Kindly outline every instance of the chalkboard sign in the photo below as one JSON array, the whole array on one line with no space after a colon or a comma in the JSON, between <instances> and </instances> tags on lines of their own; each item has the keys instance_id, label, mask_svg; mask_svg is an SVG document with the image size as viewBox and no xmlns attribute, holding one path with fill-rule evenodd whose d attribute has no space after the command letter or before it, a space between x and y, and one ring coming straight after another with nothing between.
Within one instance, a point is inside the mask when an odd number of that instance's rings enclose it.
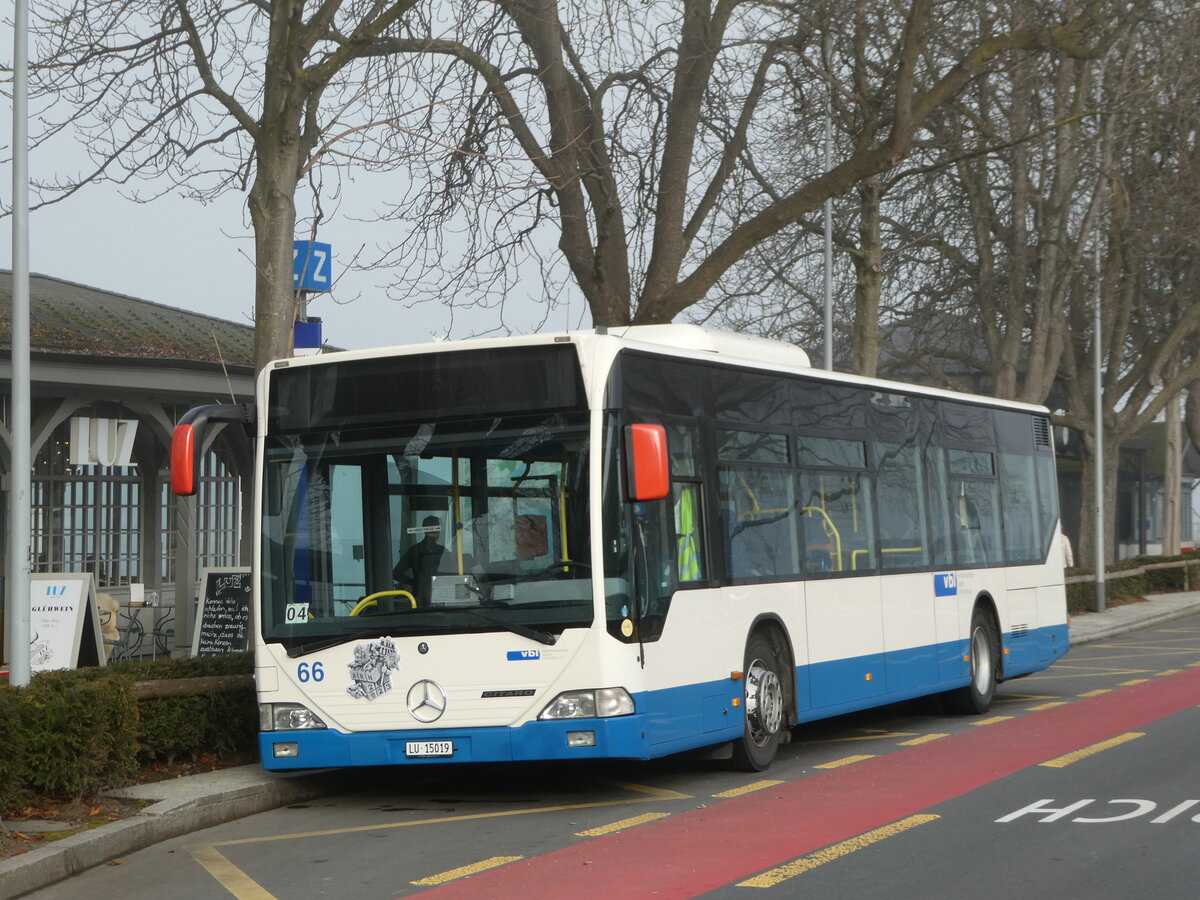
<instances>
[{"instance_id":1,"label":"chalkboard sign","mask_svg":"<svg viewBox=\"0 0 1200 900\"><path fill-rule=\"evenodd\" d=\"M250 647L250 604L252 588L250 570L246 568L206 568L201 571L199 605L192 650L193 655L212 655L245 651Z\"/></svg>"}]
</instances>

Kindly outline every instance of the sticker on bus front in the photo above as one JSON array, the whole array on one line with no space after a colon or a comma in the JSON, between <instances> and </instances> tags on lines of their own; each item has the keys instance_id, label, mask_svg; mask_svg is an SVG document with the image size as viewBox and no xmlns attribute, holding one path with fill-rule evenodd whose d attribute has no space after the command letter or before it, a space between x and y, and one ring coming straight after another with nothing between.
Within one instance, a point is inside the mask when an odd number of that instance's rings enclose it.
<instances>
[{"instance_id":1,"label":"sticker on bus front","mask_svg":"<svg viewBox=\"0 0 1200 900\"><path fill-rule=\"evenodd\" d=\"M536 660L540 659L540 651L535 649L507 651L507 661L515 661Z\"/></svg>"},{"instance_id":2,"label":"sticker on bus front","mask_svg":"<svg viewBox=\"0 0 1200 900\"><path fill-rule=\"evenodd\" d=\"M345 689L348 694L357 699L373 700L390 691L392 687L390 672L399 669L399 655L394 643L389 637L383 637L372 643L356 645L353 650L354 660L346 665L353 683Z\"/></svg>"}]
</instances>

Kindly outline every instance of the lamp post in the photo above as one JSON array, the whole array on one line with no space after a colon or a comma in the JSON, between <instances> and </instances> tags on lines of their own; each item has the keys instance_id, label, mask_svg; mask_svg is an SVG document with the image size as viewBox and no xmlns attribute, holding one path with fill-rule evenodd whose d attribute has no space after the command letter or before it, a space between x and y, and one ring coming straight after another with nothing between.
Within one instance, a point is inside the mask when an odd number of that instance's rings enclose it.
<instances>
[{"instance_id":1,"label":"lamp post","mask_svg":"<svg viewBox=\"0 0 1200 900\"><path fill-rule=\"evenodd\" d=\"M824 370L833 371L833 356L832 335L833 329L832 298L832 198L826 198L824 207ZM823 53L825 68L831 79L831 83L827 85L825 107L824 160L826 173L832 168L832 112L831 36L827 26L823 42Z\"/></svg>"},{"instance_id":2,"label":"lamp post","mask_svg":"<svg viewBox=\"0 0 1200 900\"><path fill-rule=\"evenodd\" d=\"M30 510L31 476L29 274L28 209L28 0L15 0L13 64L13 179L11 361L12 370L9 426L12 440L9 480L8 565L6 616L10 658L9 683L15 686L27 686L31 676L30 653L31 612L30 605Z\"/></svg>"},{"instance_id":3,"label":"lamp post","mask_svg":"<svg viewBox=\"0 0 1200 900\"><path fill-rule=\"evenodd\" d=\"M1095 466L1095 504L1096 508L1095 531L1095 612L1104 612L1106 608L1105 546L1104 457L1102 364L1100 236L1097 232L1094 257L1094 357L1093 362L1094 396Z\"/></svg>"}]
</instances>

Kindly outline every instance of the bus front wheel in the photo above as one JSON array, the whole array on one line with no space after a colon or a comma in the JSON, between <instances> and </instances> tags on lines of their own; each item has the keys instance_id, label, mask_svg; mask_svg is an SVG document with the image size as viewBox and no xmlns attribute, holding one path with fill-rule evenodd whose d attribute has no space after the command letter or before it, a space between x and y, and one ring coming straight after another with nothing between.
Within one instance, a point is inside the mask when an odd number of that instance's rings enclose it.
<instances>
[{"instance_id":1,"label":"bus front wheel","mask_svg":"<svg viewBox=\"0 0 1200 900\"><path fill-rule=\"evenodd\" d=\"M761 632L756 632L747 643L743 676L745 685L744 694L745 728L742 737L733 743L734 764L743 771L760 771L768 767L774 759L779 745L784 718L785 696L779 670L780 664L768 638Z\"/></svg>"},{"instance_id":2,"label":"bus front wheel","mask_svg":"<svg viewBox=\"0 0 1200 900\"><path fill-rule=\"evenodd\" d=\"M998 677L999 659L999 639L991 616L982 607L976 607L972 615L968 649L970 664L970 681L968 685L946 695L947 705L951 712L963 714L982 714L987 712L993 700Z\"/></svg>"}]
</instances>

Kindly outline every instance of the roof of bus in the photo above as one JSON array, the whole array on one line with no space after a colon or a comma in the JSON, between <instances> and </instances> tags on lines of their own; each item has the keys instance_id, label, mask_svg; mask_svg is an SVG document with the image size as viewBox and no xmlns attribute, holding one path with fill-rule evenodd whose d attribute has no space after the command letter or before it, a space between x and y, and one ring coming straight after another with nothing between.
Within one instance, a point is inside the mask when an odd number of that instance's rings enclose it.
<instances>
[{"instance_id":1,"label":"roof of bus","mask_svg":"<svg viewBox=\"0 0 1200 900\"><path fill-rule=\"evenodd\" d=\"M1041 406L925 386L865 377L813 368L805 351L795 345L758 336L717 330L691 324L668 324L664 325L638 325L509 337L479 338L336 352L286 360L287 366L372 358L390 355L414 355L435 352L456 352L475 349L571 342L582 346L590 344L610 347L606 355L613 356L622 349L635 349L689 359L720 359L723 363L774 372L784 371L824 380L890 392L905 392L1045 414L1048 410ZM285 361L279 361L266 370L283 365Z\"/></svg>"}]
</instances>

